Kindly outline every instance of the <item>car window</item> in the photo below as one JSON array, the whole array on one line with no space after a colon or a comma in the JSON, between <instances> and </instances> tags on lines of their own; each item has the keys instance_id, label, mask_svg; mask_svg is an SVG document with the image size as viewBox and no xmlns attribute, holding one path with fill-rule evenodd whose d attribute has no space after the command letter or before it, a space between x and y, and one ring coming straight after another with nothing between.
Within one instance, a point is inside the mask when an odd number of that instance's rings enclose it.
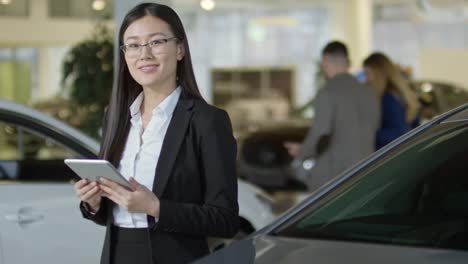
<instances>
[{"instance_id":1,"label":"car window","mask_svg":"<svg viewBox=\"0 0 468 264\"><path fill-rule=\"evenodd\" d=\"M81 157L78 153L58 143L51 137L40 134L32 130L10 123L0 121L0 180L31 181L69 181L71 173L63 163L63 159L70 158Z\"/></svg>"},{"instance_id":2,"label":"car window","mask_svg":"<svg viewBox=\"0 0 468 264\"><path fill-rule=\"evenodd\" d=\"M394 153L369 169L354 177L337 191L324 198L321 202L308 208L301 217L290 225L279 231L276 235L309 238L317 238L384 243L460 249L468 250L468 125L451 123L444 125L430 136L420 140Z\"/></svg>"}]
</instances>

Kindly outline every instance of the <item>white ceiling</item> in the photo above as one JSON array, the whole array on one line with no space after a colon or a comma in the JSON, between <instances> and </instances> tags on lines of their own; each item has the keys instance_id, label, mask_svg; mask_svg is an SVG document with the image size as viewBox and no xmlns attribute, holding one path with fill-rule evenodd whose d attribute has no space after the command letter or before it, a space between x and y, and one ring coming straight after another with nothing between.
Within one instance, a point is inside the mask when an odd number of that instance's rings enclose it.
<instances>
[{"instance_id":1,"label":"white ceiling","mask_svg":"<svg viewBox=\"0 0 468 264\"><path fill-rule=\"evenodd\" d=\"M252 8L261 6L262 7L292 7L311 6L315 6L319 4L324 3L338 1L348 1L346 0L214 0L216 3L216 7L221 9L226 8L235 8L252 7ZM183 7L192 7L199 6L200 0L169 0L174 6Z\"/></svg>"}]
</instances>

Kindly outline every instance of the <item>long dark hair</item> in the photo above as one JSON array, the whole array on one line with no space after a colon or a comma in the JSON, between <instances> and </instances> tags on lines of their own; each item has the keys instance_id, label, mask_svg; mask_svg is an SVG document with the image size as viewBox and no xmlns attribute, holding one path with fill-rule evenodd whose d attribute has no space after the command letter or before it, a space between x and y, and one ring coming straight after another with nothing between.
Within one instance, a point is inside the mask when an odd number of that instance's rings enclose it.
<instances>
[{"instance_id":1,"label":"long dark hair","mask_svg":"<svg viewBox=\"0 0 468 264\"><path fill-rule=\"evenodd\" d=\"M119 163L124 149L130 126L130 117L129 108L142 89L141 85L136 82L130 74L126 64L123 52L120 52L117 69L118 69L117 77L115 80L107 113L104 122L103 137L99 157L108 160L117 167ZM182 23L179 17L174 10L165 5L154 3L143 3L136 6L126 14L119 31L118 46L123 46L123 36L127 28L135 21L146 16L154 16L166 22L174 35L183 45L185 52L185 56L177 63L177 83L182 89L183 96L187 98L195 98L202 99L195 78L192 65L189 47L185 31Z\"/></svg>"},{"instance_id":2,"label":"long dark hair","mask_svg":"<svg viewBox=\"0 0 468 264\"><path fill-rule=\"evenodd\" d=\"M406 115L405 117L407 122L410 123L417 117L419 111L420 105L418 101L417 94L413 91L411 89L408 82L403 77L397 66L384 54L380 52L375 52L370 55L364 60L363 65L365 67L369 67L375 71L382 84L384 90L392 90L403 97L404 102L406 105Z\"/></svg>"}]
</instances>

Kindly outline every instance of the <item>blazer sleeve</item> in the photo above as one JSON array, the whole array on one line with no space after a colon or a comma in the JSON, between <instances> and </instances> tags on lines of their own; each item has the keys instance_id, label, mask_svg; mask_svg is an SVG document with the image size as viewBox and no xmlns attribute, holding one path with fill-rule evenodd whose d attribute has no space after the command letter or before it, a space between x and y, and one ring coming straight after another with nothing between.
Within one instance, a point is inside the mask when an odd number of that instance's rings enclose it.
<instances>
[{"instance_id":1,"label":"blazer sleeve","mask_svg":"<svg viewBox=\"0 0 468 264\"><path fill-rule=\"evenodd\" d=\"M331 85L327 85L320 90L315 101L315 115L313 123L306 136L306 137L301 146L300 151L297 157L298 160L303 160L317 155L317 148L320 141L326 137L330 137L332 132L333 104L333 99L330 93Z\"/></svg>"},{"instance_id":2,"label":"blazer sleeve","mask_svg":"<svg viewBox=\"0 0 468 264\"><path fill-rule=\"evenodd\" d=\"M105 200L108 198L102 198L101 200L100 209L94 214L89 211L88 206L85 202L81 202L80 205L80 210L84 218L92 221L96 223L96 224L103 225L105 226L107 222L108 210L108 201Z\"/></svg>"},{"instance_id":3,"label":"blazer sleeve","mask_svg":"<svg viewBox=\"0 0 468 264\"><path fill-rule=\"evenodd\" d=\"M200 162L201 172L205 185L204 202L202 205L190 203L183 203L165 200L160 200L160 213L159 220L157 224L158 228L175 232L181 232L187 234L220 237L232 237L238 232L239 224L237 193L236 159L237 147L236 142L233 136L231 124L227 113L221 110L215 110L213 114L207 117L203 116L206 120L197 119L198 122L202 122L200 141Z\"/></svg>"}]
</instances>

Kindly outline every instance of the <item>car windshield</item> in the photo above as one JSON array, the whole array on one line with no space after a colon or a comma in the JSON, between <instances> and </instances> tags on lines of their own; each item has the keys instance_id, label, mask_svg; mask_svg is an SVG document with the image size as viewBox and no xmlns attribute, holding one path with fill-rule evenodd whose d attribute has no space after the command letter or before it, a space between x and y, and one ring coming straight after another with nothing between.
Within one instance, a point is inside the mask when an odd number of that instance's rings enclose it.
<instances>
[{"instance_id":1,"label":"car windshield","mask_svg":"<svg viewBox=\"0 0 468 264\"><path fill-rule=\"evenodd\" d=\"M313 203L292 222L275 233L280 236L357 241L379 243L468 250L468 124L453 122L439 125L398 148L363 171L357 174L317 202Z\"/></svg>"}]
</instances>

